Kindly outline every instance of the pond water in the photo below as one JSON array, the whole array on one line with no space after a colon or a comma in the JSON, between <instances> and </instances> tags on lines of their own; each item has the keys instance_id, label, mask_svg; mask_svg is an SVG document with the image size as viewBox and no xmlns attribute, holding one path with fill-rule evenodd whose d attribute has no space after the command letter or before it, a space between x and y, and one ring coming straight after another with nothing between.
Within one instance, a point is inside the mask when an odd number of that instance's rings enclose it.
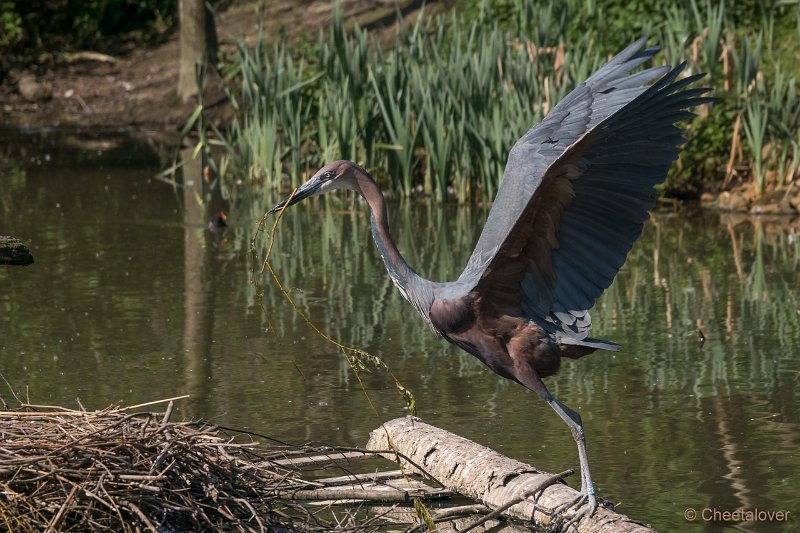
<instances>
[{"instance_id":1,"label":"pond water","mask_svg":"<svg viewBox=\"0 0 800 533\"><path fill-rule=\"evenodd\" d=\"M99 137L54 132L31 135L9 132L0 135L0 234L16 235L29 245L36 261L31 267L0 268L0 373L5 381L0 396L14 406L12 390L34 403L100 408L119 402L130 405L189 393L179 404L181 415L254 431L293 443L316 441L360 447L379 423L407 412L386 372L361 373L362 389L339 349L321 338L283 299L269 275L255 275L264 296L255 289L248 247L262 209L279 196L267 191L259 202L245 202L234 194L201 207L194 187L177 188L153 178L164 164L147 144L118 134ZM741 218L685 209L656 212L614 283L593 310L594 336L621 343L620 353L596 353L575 363L568 361L548 384L552 393L583 416L598 493L618 504L618 510L663 530L791 531L800 527L800 240L797 221ZM413 391L421 419L553 472L577 466L576 448L564 423L535 395L485 369L478 361L435 338L391 284L371 240L365 209L349 197L326 205L317 202L287 211L277 230L272 264L300 309L333 338L381 356L401 383ZM477 208L391 203L390 224L409 263L421 274L436 280L452 279L461 272L487 213ZM686 521L685 509L789 511L789 522ZM210 213L221 207L229 213L230 230L218 235L205 228Z\"/></svg>"}]
</instances>

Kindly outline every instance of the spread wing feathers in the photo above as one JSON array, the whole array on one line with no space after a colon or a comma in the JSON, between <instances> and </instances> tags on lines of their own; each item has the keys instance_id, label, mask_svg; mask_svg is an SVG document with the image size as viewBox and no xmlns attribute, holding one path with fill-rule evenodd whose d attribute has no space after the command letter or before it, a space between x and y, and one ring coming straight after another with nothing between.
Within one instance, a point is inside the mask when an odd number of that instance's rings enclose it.
<instances>
[{"instance_id":1,"label":"spread wing feathers","mask_svg":"<svg viewBox=\"0 0 800 533\"><path fill-rule=\"evenodd\" d=\"M548 142L540 149L532 144L543 140L536 127L517 142L509 157L504 180L514 179L507 188L526 200L509 221L504 233L487 224L477 246L491 244L491 258L485 252L480 259L485 265L474 286L487 313L520 313L567 343L586 338L591 322L588 312L595 300L611 283L641 231L656 198L654 186L663 181L684 140L675 122L694 116L687 109L710 100L702 96L708 89L687 89L700 75L676 80L684 65L672 69L649 69L627 77L627 72L654 54L652 49L637 53L631 48L643 46L641 40L622 52L566 98L573 100L559 110L558 125L542 123ZM491 214L507 209L499 193ZM502 240L496 243L486 231L501 235ZM658 81L646 88L639 87L659 77ZM551 149L565 144L554 157ZM472 262L467 269L480 267Z\"/></svg>"},{"instance_id":2,"label":"spread wing feathers","mask_svg":"<svg viewBox=\"0 0 800 533\"><path fill-rule=\"evenodd\" d=\"M633 75L627 74L652 57L659 48L642 49L646 40L642 37L621 52L562 99L546 117L520 138L510 152L503 179L484 228L467 266L458 281L458 286L472 289L480 279L528 205L541 182L546 169L571 145L588 132L643 92L644 86L668 72L668 67L649 68Z\"/></svg>"},{"instance_id":3,"label":"spread wing feathers","mask_svg":"<svg viewBox=\"0 0 800 533\"><path fill-rule=\"evenodd\" d=\"M573 145L549 168L535 197L541 194L543 202L531 202L531 210L523 215L520 224L531 224L536 228L522 244L526 254L534 252L519 286L522 313L550 332L573 339L584 339L591 325L588 310L612 281L639 235L656 198L654 186L663 181L684 140L674 122L695 116L687 109L710 100L702 96L708 89L683 89L702 76L691 76L675 82L683 64L670 72L636 99Z\"/></svg>"}]
</instances>

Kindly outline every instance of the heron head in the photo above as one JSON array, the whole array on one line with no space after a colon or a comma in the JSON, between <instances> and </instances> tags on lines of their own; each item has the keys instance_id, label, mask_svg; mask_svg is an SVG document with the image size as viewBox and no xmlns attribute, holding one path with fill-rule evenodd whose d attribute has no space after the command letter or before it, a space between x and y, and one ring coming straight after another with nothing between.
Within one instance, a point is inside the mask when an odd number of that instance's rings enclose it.
<instances>
[{"instance_id":1,"label":"heron head","mask_svg":"<svg viewBox=\"0 0 800 533\"><path fill-rule=\"evenodd\" d=\"M361 168L351 161L339 160L330 163L320 169L308 180L297 188L294 193L289 195L273 207L269 212L271 214L305 199L339 189L359 190L356 178L356 171Z\"/></svg>"}]
</instances>

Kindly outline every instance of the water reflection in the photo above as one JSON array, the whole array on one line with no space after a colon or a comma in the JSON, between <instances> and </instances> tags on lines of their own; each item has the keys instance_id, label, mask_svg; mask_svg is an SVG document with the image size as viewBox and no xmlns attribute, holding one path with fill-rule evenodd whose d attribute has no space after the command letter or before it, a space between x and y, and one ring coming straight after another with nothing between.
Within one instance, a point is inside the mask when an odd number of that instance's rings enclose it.
<instances>
[{"instance_id":1,"label":"water reflection","mask_svg":"<svg viewBox=\"0 0 800 533\"><path fill-rule=\"evenodd\" d=\"M274 203L274 198L246 199L241 191L223 191L231 228L221 237L205 230L208 214L222 206L220 198L198 203L204 196L200 168L186 169L198 187L176 190L151 178L160 167L148 145L123 140L82 151L56 137L29 143L4 139L0 185L0 231L25 239L37 259L32 267L0 270L0 372L17 391L26 388L35 402L73 404L77 396L90 409L120 401L131 404L187 393L193 397L181 405L184 415L205 417L226 425L245 427L290 441L326 441L359 446L382 420L405 413L390 378L378 371L363 375L364 385L379 411L376 417L338 349L318 337L286 304L268 277L258 277L266 293L258 299L252 280L249 244L261 208ZM565 367L548 385L564 402L582 413L587 429L590 456L601 494L622 503L619 509L665 530L686 529L685 507L751 508L800 513L798 439L800 348L800 250L798 224L685 211L659 213L648 226L618 278L594 310L595 335L622 343L620 353L598 353ZM372 244L364 206L348 195L328 203L313 202L287 212L278 229L273 257L274 266L302 310L334 337L382 356L401 381L415 393L423 419L553 471L576 465L574 443L558 418L534 395L495 376L474 359L436 339L394 289ZM390 225L411 266L431 279L452 279L463 269L486 214L483 209L432 206L423 202L391 205ZM781 524L737 524L747 531L780 530Z\"/></svg>"}]
</instances>

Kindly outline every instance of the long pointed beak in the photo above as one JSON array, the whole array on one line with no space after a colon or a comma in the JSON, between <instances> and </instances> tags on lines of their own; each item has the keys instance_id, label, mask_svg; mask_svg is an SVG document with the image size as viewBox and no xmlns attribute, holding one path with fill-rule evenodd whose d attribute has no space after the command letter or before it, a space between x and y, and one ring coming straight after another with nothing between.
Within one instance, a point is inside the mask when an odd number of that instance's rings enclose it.
<instances>
[{"instance_id":1,"label":"long pointed beak","mask_svg":"<svg viewBox=\"0 0 800 533\"><path fill-rule=\"evenodd\" d=\"M322 182L317 176L314 176L299 187L291 194L282 200L271 209L267 214L273 214L282 209L297 203L305 199L313 196L319 193Z\"/></svg>"}]
</instances>

